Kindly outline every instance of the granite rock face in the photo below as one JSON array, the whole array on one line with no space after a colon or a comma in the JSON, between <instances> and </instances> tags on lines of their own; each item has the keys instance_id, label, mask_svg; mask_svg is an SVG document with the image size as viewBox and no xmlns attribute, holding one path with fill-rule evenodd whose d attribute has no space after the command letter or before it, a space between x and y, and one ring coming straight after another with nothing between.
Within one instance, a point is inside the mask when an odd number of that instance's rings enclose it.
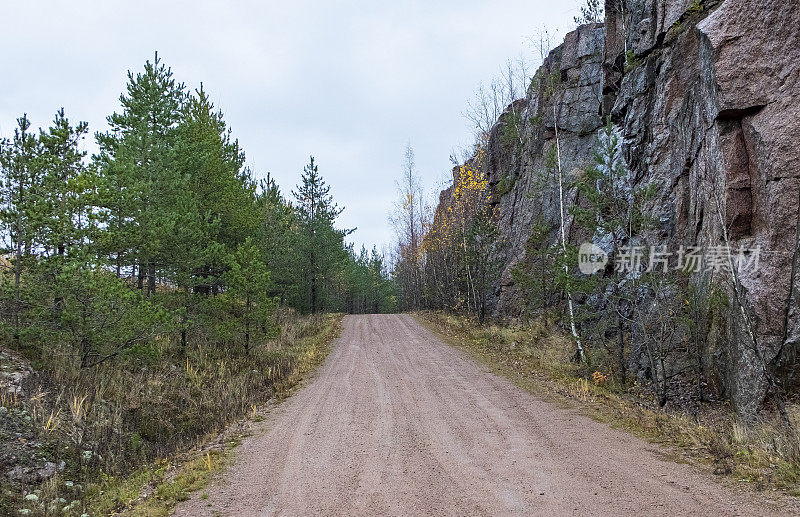
<instances>
[{"instance_id":1,"label":"granite rock face","mask_svg":"<svg viewBox=\"0 0 800 517\"><path fill-rule=\"evenodd\" d=\"M496 315L515 317L523 311L511 271L525 256L525 245L537 220L544 220L556 227L561 215L557 181L547 171L547 160L558 128L563 169L568 181L590 165L597 131L607 116L622 130L624 155L635 185L656 185L657 196L646 208L660 223L649 237L669 246L722 246L728 239L733 249L760 249L759 267L747 269L740 276L746 311L754 323L758 346L755 350L739 311L730 310L725 336L715 344L721 395L730 398L742 415L753 415L760 408L765 394L764 362L793 361L800 344L800 128L800 2L781 0L629 0L606 0L606 25L585 25L567 35L563 44L551 53L538 72L527 98L508 108L523 111L522 145L510 145L506 135L510 111L501 117L491 133L487 173L494 190L494 213L507 245L503 277L492 293ZM586 240L567 215L568 240L576 245ZM564 192L564 205L580 202L575 191ZM558 243L556 231L549 240Z\"/></svg>"},{"instance_id":2,"label":"granite rock face","mask_svg":"<svg viewBox=\"0 0 800 517\"><path fill-rule=\"evenodd\" d=\"M518 288L514 284L511 273L515 266L525 258L525 248L534 225L542 221L554 229L559 226L561 206L559 202L558 177L547 162L554 159L556 131L560 142L562 169L567 182L591 162L595 133L603 124L601 113L602 95L604 31L603 25L586 25L568 34L564 43L550 54L536 75L524 103L516 103L509 108L522 108L522 146L504 139L509 110L501 116L490 137L487 173L493 192L494 213L506 244L507 259L499 285L493 294L495 309L501 315L516 317L522 310ZM565 208L566 230L572 241L579 237ZM564 202L566 207L576 199L576 191L565 191ZM548 240L558 242L558 231L554 230Z\"/></svg>"}]
</instances>

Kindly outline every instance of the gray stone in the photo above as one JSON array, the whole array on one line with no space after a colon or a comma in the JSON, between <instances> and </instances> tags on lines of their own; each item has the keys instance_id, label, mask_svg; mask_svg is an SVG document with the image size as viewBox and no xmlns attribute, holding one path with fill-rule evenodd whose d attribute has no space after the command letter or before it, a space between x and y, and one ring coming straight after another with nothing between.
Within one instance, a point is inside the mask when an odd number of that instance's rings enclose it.
<instances>
[{"instance_id":1,"label":"gray stone","mask_svg":"<svg viewBox=\"0 0 800 517\"><path fill-rule=\"evenodd\" d=\"M669 246L722 246L725 223L733 247L762 248L761 268L741 274L743 301L754 322L758 349L754 350L738 311L731 309L725 335L714 339L722 395L731 399L741 414L750 418L759 410L766 390L759 356L769 363L800 347L800 45L800 2L780 0L707 0L700 5L692 0L629 0L625 14L616 10L616 2L607 2L606 26L586 25L566 35L564 43L545 59L538 77L561 77L556 91L544 84L530 90L524 104L526 117L537 121L526 126L523 149L508 149L501 143L502 118L492 131L489 144L489 183L494 186L504 177L516 179L510 192L494 196L494 213L507 246L502 279L491 291L495 314L513 318L523 311L511 270L526 259L525 248L533 223L540 217L554 228L549 241L557 244L559 214L557 182L543 172L545 156L554 143L556 120L559 131L563 167L567 178L576 176L590 163L595 133L609 115L622 131L626 161L636 185L655 184L659 193L646 209L660 222L652 237ZM574 245L592 238L573 226L567 216L567 235ZM565 205L578 201L576 191L565 191ZM625 66L627 49L636 54L635 66ZM449 196L446 190L440 198L444 204Z\"/></svg>"}]
</instances>

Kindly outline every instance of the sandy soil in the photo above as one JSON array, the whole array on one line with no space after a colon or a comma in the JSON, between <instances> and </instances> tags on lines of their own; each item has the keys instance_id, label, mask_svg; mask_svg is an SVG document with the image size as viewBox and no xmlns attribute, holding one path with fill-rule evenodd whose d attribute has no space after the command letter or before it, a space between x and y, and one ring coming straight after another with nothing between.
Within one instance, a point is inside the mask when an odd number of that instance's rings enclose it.
<instances>
[{"instance_id":1,"label":"sandy soil","mask_svg":"<svg viewBox=\"0 0 800 517\"><path fill-rule=\"evenodd\" d=\"M798 507L772 501L759 495L728 488L692 467L663 460L660 448L580 415L536 399L505 380L490 373L441 341L406 315L347 316L341 338L313 381L270 414L259 431L239 448L235 464L206 491L208 499L196 495L176 510L178 516L337 515L754 515L799 514Z\"/></svg>"}]
</instances>

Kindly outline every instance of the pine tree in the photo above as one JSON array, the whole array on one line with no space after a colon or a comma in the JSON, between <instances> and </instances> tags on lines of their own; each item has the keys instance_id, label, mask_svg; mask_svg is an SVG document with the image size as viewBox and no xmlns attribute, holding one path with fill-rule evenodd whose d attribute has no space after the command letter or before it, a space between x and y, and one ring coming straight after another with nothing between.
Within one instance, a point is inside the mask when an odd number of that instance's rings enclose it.
<instances>
[{"instance_id":1,"label":"pine tree","mask_svg":"<svg viewBox=\"0 0 800 517\"><path fill-rule=\"evenodd\" d=\"M652 188L633 189L630 173L623 159L620 132L608 119L605 127L600 131L594 154L594 166L587 170L576 186L578 190L586 200L586 207L572 206L575 222L593 233L594 242L608 241L612 248L612 259L634 235L652 226L653 222L641 209L652 195ZM616 326L617 342L617 363L622 384L626 384L626 346L625 337L629 332L629 317L631 300L636 300L635 291L637 283L641 281L640 272L634 272L628 282L622 278L630 272L622 271L583 279L581 290L585 292L602 292L605 300L611 304L617 316ZM599 333L604 331L603 327L598 327Z\"/></svg>"},{"instance_id":2,"label":"pine tree","mask_svg":"<svg viewBox=\"0 0 800 517\"><path fill-rule=\"evenodd\" d=\"M394 293L394 286L392 281L388 278L388 274L385 270L385 261L383 255L380 254L375 246L373 246L368 265L373 292L371 297L372 301L371 312L376 313L385 313L394 311L394 303L393 299Z\"/></svg>"},{"instance_id":3,"label":"pine tree","mask_svg":"<svg viewBox=\"0 0 800 517\"><path fill-rule=\"evenodd\" d=\"M273 306L272 300L268 295L270 287L270 276L265 265L262 252L253 243L249 237L245 242L238 247L234 254L230 269L226 274L226 282L229 287L229 294L235 296L237 303L242 304L241 309L236 311L238 313L239 327L243 333L243 345L246 353L249 353L253 345L253 330L259 330L263 334L266 330L266 324Z\"/></svg>"},{"instance_id":4,"label":"pine tree","mask_svg":"<svg viewBox=\"0 0 800 517\"><path fill-rule=\"evenodd\" d=\"M10 312L13 328L13 340L18 347L21 339L22 286L23 271L31 265L36 233L41 221L36 209L40 206L38 189L41 184L41 170L38 161L41 151L40 144L35 135L30 132L31 123L25 114L24 115L17 119L17 126L12 140L4 142L0 154L0 168L2 172L2 208L0 215L5 241L4 252L10 255L13 273L13 286L11 294Z\"/></svg>"},{"instance_id":5,"label":"pine tree","mask_svg":"<svg viewBox=\"0 0 800 517\"><path fill-rule=\"evenodd\" d=\"M271 273L272 281L271 294L279 298L281 304L298 305L298 278L296 267L295 251L298 243L297 234L295 230L297 219L295 211L289 203L285 200L273 178L268 174L267 178L261 181L257 201L261 223L257 236L261 247L264 251L267 265Z\"/></svg>"},{"instance_id":6,"label":"pine tree","mask_svg":"<svg viewBox=\"0 0 800 517\"><path fill-rule=\"evenodd\" d=\"M93 266L86 256L86 260L75 259L69 262L60 274L59 283L66 287L63 291L63 307L59 315L59 325L65 339L76 353L81 368L91 368L111 359L139 344L145 343L166 327L169 317L162 307L144 298L142 293L132 290L121 280L104 268Z\"/></svg>"},{"instance_id":7,"label":"pine tree","mask_svg":"<svg viewBox=\"0 0 800 517\"><path fill-rule=\"evenodd\" d=\"M181 119L181 111L185 98L184 86L174 79L171 69L163 64L156 53L153 63L147 60L142 73L128 72L127 94L120 95L122 112L113 114L107 118L112 131L96 136L101 152L98 160L105 182L105 203L110 213L108 248L114 256L118 273L126 265L138 268L138 287L144 290L144 279L147 278L147 295L154 294L157 270L166 257L161 251L161 243L175 227L173 195L181 185L174 163L174 149L177 125Z\"/></svg>"},{"instance_id":8,"label":"pine tree","mask_svg":"<svg viewBox=\"0 0 800 517\"><path fill-rule=\"evenodd\" d=\"M78 147L88 132L88 123L80 122L74 126L68 121L63 108L56 113L52 126L46 131L41 131L39 138L42 148L40 162L42 169L41 194L39 200L41 208L39 212L41 227L37 237L38 245L43 255L40 266L45 272L45 280L51 282L57 278L77 248L84 248L89 245L97 225L93 207L97 181L93 170L86 167L84 160L87 154ZM53 304L56 311L60 311L63 298L57 291Z\"/></svg>"},{"instance_id":9,"label":"pine tree","mask_svg":"<svg viewBox=\"0 0 800 517\"><path fill-rule=\"evenodd\" d=\"M195 229L196 236L189 232L176 245L187 250L186 259L178 262L182 284L188 286L197 293L208 294L219 291L226 264L225 255L233 251L252 230L248 225L244 225L237 216L238 211L252 210L252 202L247 193L249 185L243 183L242 171L244 156L223 120L222 113L215 110L202 85L200 89L188 97L183 110L181 122L177 129L175 152L175 167L179 172L184 185L182 195L187 198L189 214L184 224Z\"/></svg>"},{"instance_id":10,"label":"pine tree","mask_svg":"<svg viewBox=\"0 0 800 517\"><path fill-rule=\"evenodd\" d=\"M540 213L533 221L531 225L530 235L525 245L525 263L517 265L511 272L515 284L522 290L525 305L529 311L540 313L551 307L554 301L555 289L555 284L554 280L558 273L554 266L556 259L561 252L560 247L552 244L551 237L554 229Z\"/></svg>"},{"instance_id":11,"label":"pine tree","mask_svg":"<svg viewBox=\"0 0 800 517\"><path fill-rule=\"evenodd\" d=\"M325 283L345 258L342 239L354 230L339 230L334 227L335 221L343 210L334 202L330 192L330 188L319 174L317 166L312 155L309 163L304 169L300 184L293 193L297 203L297 215L300 228L299 241L299 251L303 261L299 268L302 273L303 290L307 295L307 301L302 306L313 313L319 312L323 308L322 303L324 295Z\"/></svg>"}]
</instances>

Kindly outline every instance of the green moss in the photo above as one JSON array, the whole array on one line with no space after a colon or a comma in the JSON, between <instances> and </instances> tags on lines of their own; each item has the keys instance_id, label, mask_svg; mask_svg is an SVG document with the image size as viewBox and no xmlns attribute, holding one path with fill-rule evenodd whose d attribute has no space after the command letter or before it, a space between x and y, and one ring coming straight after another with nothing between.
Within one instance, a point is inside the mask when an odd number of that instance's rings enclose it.
<instances>
[{"instance_id":1,"label":"green moss","mask_svg":"<svg viewBox=\"0 0 800 517\"><path fill-rule=\"evenodd\" d=\"M516 178L510 175L503 175L498 181L495 187L495 193L498 197L502 197L510 192L513 188L516 182Z\"/></svg>"},{"instance_id":2,"label":"green moss","mask_svg":"<svg viewBox=\"0 0 800 517\"><path fill-rule=\"evenodd\" d=\"M687 14L696 14L701 12L705 9L704 8L702 0L695 0L686 11Z\"/></svg>"},{"instance_id":3,"label":"green moss","mask_svg":"<svg viewBox=\"0 0 800 517\"><path fill-rule=\"evenodd\" d=\"M641 66L641 61L635 54L632 50L628 50L626 54L625 73L627 73Z\"/></svg>"},{"instance_id":4,"label":"green moss","mask_svg":"<svg viewBox=\"0 0 800 517\"><path fill-rule=\"evenodd\" d=\"M544 81L544 87L543 94L545 98L549 98L557 92L559 87L561 84L561 72L560 66L552 70L550 74L547 75Z\"/></svg>"},{"instance_id":5,"label":"green moss","mask_svg":"<svg viewBox=\"0 0 800 517\"><path fill-rule=\"evenodd\" d=\"M519 151L521 147L520 136L520 132L522 124L522 114L516 109L512 109L503 115L503 129L500 137L502 145L508 148L512 148Z\"/></svg>"}]
</instances>

